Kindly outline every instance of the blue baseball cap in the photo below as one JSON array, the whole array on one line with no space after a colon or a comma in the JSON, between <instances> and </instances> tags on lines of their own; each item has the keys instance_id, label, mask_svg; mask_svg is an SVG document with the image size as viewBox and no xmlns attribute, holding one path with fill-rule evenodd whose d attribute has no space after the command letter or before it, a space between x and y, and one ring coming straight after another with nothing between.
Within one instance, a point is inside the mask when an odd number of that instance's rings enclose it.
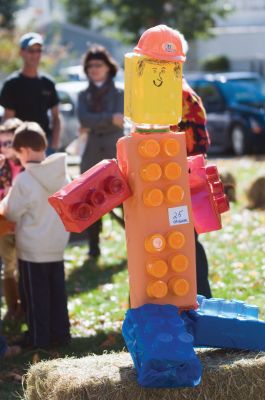
<instances>
[{"instance_id":1,"label":"blue baseball cap","mask_svg":"<svg viewBox=\"0 0 265 400\"><path fill-rule=\"evenodd\" d=\"M19 44L21 49L25 50L30 47L36 44L43 45L43 40L41 35L37 33L33 32L31 32L24 34L20 39Z\"/></svg>"}]
</instances>

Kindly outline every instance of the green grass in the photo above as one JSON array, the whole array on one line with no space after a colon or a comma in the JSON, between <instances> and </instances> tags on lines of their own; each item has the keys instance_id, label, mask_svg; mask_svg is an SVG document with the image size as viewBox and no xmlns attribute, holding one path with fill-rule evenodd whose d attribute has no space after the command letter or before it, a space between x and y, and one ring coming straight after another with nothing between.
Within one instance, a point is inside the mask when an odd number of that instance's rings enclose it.
<instances>
[{"instance_id":1,"label":"green grass","mask_svg":"<svg viewBox=\"0 0 265 400\"><path fill-rule=\"evenodd\" d=\"M49 353L37 353L27 352L9 362L0 362L0 400L12 400L22 393L19 377L26 371L29 364L40 359L46 359L62 356L83 356L90 352L99 354L105 351L124 349L124 344L121 334L121 327L125 312L128 306L128 276L126 266L126 255L124 231L116 223L108 217L104 217L104 227L101 239L102 256L95 262L87 258L87 244L68 246L66 253L66 262L67 288L69 296L69 310L71 321L73 340L69 347L57 349ZM228 170L236 176L238 202L231 205L231 211L223 216L223 229L219 231L201 235L200 239L206 248L210 269L210 277L212 290L215 297L244 299L250 303L260 305L260 316L265 320L265 211L250 211L245 208L246 204L245 190L254 179L265 171L265 159L243 158L241 159L223 159L209 160L217 163L219 170Z\"/></svg>"},{"instance_id":2,"label":"green grass","mask_svg":"<svg viewBox=\"0 0 265 400\"><path fill-rule=\"evenodd\" d=\"M220 171L229 171L236 177L237 185L237 203L231 203L231 211L222 215L223 229L221 230L202 235L200 239L205 247L210 267L210 278L212 291L215 297L232 298L240 299L259 306L261 318L265 319L265 243L264 239L265 235L265 211L251 211L246 208L247 202L246 191L252 182L265 171L265 162L264 158L252 158L232 159L225 160L221 159L214 160Z\"/></svg>"}]
</instances>

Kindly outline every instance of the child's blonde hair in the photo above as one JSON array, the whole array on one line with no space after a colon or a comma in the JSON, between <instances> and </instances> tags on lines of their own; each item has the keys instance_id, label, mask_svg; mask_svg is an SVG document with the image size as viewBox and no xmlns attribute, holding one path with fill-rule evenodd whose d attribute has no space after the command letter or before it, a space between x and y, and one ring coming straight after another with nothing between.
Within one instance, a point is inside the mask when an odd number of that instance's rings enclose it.
<instances>
[{"instance_id":1,"label":"child's blonde hair","mask_svg":"<svg viewBox=\"0 0 265 400\"><path fill-rule=\"evenodd\" d=\"M17 128L23 123L22 120L19 119L15 117L14 118L10 118L4 121L4 123L0 125L0 134L3 133L14 133Z\"/></svg>"}]
</instances>

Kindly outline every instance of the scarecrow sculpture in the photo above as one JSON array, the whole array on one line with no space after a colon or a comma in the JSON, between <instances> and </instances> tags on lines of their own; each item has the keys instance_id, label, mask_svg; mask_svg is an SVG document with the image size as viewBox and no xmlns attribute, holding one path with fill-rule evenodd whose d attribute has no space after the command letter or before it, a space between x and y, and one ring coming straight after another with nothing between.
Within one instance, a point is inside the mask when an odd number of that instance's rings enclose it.
<instances>
[{"instance_id":1,"label":"scarecrow sculpture","mask_svg":"<svg viewBox=\"0 0 265 400\"><path fill-rule=\"evenodd\" d=\"M221 229L220 213L228 210L229 206L216 167L206 165L202 155L187 158L184 132L171 132L168 126L178 124L182 115L182 64L185 60L179 33L163 24L145 31L133 53L125 55L125 116L133 122L134 130L130 135L119 140L117 144L117 160L103 160L48 199L60 216L68 231L80 232L92 224L100 217L122 203L124 207L128 260L131 308L127 312L123 327L123 335L137 371L139 384L149 387L165 387L196 386L201 380L202 368L193 346L209 346L265 350L265 323L259 321L250 309L243 302L203 299L200 309L197 302L194 227L198 233Z\"/></svg>"}]
</instances>

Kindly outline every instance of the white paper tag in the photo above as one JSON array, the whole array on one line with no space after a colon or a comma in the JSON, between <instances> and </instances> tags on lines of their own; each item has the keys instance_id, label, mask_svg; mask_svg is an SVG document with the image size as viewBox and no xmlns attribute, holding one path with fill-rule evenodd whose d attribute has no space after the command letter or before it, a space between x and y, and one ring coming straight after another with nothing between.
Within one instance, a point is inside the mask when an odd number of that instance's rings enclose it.
<instances>
[{"instance_id":1,"label":"white paper tag","mask_svg":"<svg viewBox=\"0 0 265 400\"><path fill-rule=\"evenodd\" d=\"M169 218L169 222L170 226L185 224L188 224L189 222L188 207L186 206L181 206L179 207L169 208L168 211Z\"/></svg>"}]
</instances>

